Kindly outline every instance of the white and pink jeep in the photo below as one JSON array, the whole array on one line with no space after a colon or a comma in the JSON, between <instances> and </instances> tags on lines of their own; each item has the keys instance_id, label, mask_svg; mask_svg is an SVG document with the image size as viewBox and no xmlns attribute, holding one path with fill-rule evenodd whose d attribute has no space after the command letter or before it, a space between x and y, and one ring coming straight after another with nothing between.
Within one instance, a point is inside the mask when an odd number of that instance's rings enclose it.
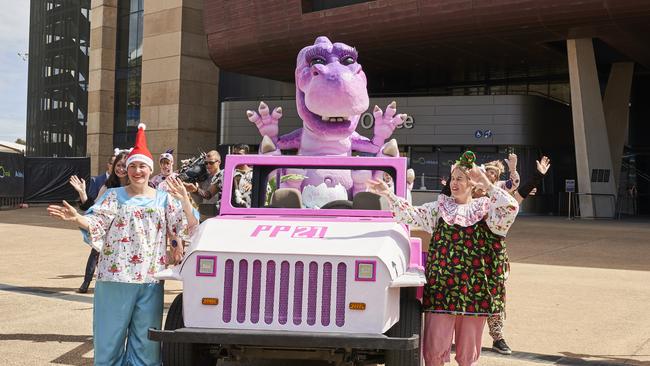
<instances>
[{"instance_id":1,"label":"white and pink jeep","mask_svg":"<svg viewBox=\"0 0 650 366\"><path fill-rule=\"evenodd\" d=\"M406 158L229 155L226 162L220 215L201 223L181 264L157 274L161 280L183 280L183 293L174 300L169 310L163 330L150 329L150 338L162 342L164 365L214 365L218 359L241 361L257 359L319 359L338 365L358 365L381 362L391 366L420 366L421 309L416 290L424 284L420 239L410 237L408 227L395 223L382 198L371 193L361 192L348 201L338 200L317 208L303 208L300 190L289 188L275 189L276 183L291 178L299 170L308 174L314 171L384 171L393 178L396 195L405 197ZM250 209L233 206L233 172L241 163L253 167L253 184Z\"/></svg>"}]
</instances>

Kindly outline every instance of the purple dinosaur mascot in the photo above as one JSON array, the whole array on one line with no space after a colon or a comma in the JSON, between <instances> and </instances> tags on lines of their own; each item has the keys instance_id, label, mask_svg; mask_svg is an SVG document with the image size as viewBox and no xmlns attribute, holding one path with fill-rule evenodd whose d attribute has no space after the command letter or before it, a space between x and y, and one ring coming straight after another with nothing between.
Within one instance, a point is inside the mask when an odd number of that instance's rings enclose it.
<instances>
[{"instance_id":1,"label":"purple dinosaur mascot","mask_svg":"<svg viewBox=\"0 0 650 366\"><path fill-rule=\"evenodd\" d=\"M395 101L388 105L385 114L379 106L374 107L373 114L375 119L373 140L362 136L355 132L360 117L369 107L366 76L357 60L357 50L343 43L333 43L326 37L322 36L317 38L313 45L304 48L298 53L295 74L297 111L303 122L303 127L279 137L278 121L282 116L282 109L278 107L271 112L265 103L261 102L257 111L247 111L248 119L256 125L263 138L260 150L262 154L279 155L283 149L297 149L299 155L326 155L351 156L353 151L377 154L377 156L397 156L398 152L396 140L385 143L398 125L402 124L406 118L406 114L397 114ZM370 172L360 172L317 170L301 172L306 178L292 185L301 188L305 207L321 207L324 202L352 197L355 193L366 189L365 182L370 176Z\"/></svg>"}]
</instances>

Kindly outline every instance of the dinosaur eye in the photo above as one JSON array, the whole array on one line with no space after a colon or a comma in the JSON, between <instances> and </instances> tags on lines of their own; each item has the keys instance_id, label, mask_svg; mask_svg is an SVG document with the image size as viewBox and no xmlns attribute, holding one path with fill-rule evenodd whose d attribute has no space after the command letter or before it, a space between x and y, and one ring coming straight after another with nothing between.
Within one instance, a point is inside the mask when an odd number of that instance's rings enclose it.
<instances>
[{"instance_id":1,"label":"dinosaur eye","mask_svg":"<svg viewBox=\"0 0 650 366\"><path fill-rule=\"evenodd\" d=\"M320 57L315 57L310 60L310 66L313 66L317 64L326 64L326 62L324 58Z\"/></svg>"},{"instance_id":2,"label":"dinosaur eye","mask_svg":"<svg viewBox=\"0 0 650 366\"><path fill-rule=\"evenodd\" d=\"M346 65L350 65L356 62L356 60L351 56L346 56L341 60L341 64Z\"/></svg>"}]
</instances>

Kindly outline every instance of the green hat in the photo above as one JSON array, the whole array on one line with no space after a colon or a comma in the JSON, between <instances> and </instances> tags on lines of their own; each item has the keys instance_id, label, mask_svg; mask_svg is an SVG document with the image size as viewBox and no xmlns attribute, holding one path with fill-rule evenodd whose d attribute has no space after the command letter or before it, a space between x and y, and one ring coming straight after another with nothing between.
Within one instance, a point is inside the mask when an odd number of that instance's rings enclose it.
<instances>
[{"instance_id":1,"label":"green hat","mask_svg":"<svg viewBox=\"0 0 650 366\"><path fill-rule=\"evenodd\" d=\"M467 169L471 169L473 167L476 160L476 156L473 152L468 150L468 151L464 152L456 162L452 168L452 170L456 167L463 167Z\"/></svg>"}]
</instances>

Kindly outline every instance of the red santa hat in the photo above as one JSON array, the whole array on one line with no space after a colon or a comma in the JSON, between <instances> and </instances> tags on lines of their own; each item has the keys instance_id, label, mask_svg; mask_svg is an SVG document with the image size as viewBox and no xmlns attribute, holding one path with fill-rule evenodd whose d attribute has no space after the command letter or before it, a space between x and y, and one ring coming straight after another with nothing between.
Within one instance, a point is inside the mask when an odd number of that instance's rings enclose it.
<instances>
[{"instance_id":1,"label":"red santa hat","mask_svg":"<svg viewBox=\"0 0 650 366\"><path fill-rule=\"evenodd\" d=\"M146 126L143 122L138 125L138 129L136 137L135 145L132 151L128 155L126 164L128 165L134 162L142 162L146 164L153 170L153 159L151 154L147 146L146 138L145 133Z\"/></svg>"}]
</instances>

